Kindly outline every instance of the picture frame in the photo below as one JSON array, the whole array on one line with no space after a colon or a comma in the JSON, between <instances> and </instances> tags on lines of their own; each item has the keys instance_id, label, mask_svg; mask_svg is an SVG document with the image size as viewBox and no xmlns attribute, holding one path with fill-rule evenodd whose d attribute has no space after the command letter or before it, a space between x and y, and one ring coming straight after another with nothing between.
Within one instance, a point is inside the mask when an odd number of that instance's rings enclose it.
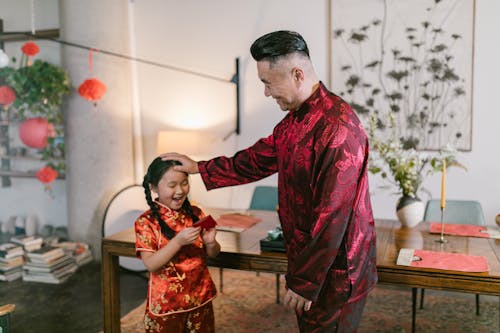
<instances>
[{"instance_id":1,"label":"picture frame","mask_svg":"<svg viewBox=\"0 0 500 333\"><path fill-rule=\"evenodd\" d=\"M331 0L331 80L332 90L351 104L370 133L379 137L397 136L405 147L421 150L439 150L448 145L460 151L472 150L474 29L475 25L475 0Z\"/></svg>"}]
</instances>

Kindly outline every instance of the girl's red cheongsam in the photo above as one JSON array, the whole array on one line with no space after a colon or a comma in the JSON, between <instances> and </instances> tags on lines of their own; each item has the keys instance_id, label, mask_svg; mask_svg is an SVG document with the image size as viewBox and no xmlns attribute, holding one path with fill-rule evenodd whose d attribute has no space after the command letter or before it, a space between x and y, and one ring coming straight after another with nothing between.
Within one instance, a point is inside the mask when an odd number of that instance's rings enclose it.
<instances>
[{"instance_id":1,"label":"girl's red cheongsam","mask_svg":"<svg viewBox=\"0 0 500 333\"><path fill-rule=\"evenodd\" d=\"M147 298L146 313L150 316L166 316L191 311L208 303L216 296L216 288L210 276L206 262L206 252L200 237L192 244L183 246L175 256L159 270L155 272L150 272ZM136 255L140 258L140 252L144 251L155 252L166 245L169 241L161 232L159 224L153 216L151 210L147 210L135 221L136 243ZM175 211L157 202L159 206L160 214L169 227L177 233L193 224L192 219L180 211ZM194 212L201 217L205 216L198 207L193 207Z\"/></svg>"}]
</instances>

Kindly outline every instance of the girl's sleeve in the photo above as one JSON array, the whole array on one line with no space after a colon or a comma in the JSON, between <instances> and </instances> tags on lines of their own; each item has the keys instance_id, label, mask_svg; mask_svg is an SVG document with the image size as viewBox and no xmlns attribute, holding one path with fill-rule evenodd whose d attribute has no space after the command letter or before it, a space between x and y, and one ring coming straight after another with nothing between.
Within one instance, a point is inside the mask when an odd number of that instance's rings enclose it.
<instances>
[{"instance_id":1,"label":"girl's sleeve","mask_svg":"<svg viewBox=\"0 0 500 333\"><path fill-rule=\"evenodd\" d=\"M136 240L136 255L139 259L141 257L140 252L146 251L151 252L156 252L158 246L156 237L150 221L142 214L134 223L135 228Z\"/></svg>"}]
</instances>

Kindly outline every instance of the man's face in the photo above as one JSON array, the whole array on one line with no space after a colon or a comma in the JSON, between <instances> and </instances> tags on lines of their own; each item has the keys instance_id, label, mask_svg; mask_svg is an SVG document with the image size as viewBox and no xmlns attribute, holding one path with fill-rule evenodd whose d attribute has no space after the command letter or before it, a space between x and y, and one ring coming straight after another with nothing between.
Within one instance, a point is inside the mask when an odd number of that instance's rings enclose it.
<instances>
[{"instance_id":1,"label":"man's face","mask_svg":"<svg viewBox=\"0 0 500 333\"><path fill-rule=\"evenodd\" d=\"M259 78L265 84L264 93L266 97L270 96L275 99L280 108L284 111L297 109L301 104L298 100L298 88L300 83L296 79L294 75L296 68L292 67L290 62L287 60L281 60L271 66L270 62L266 60L257 61L257 69Z\"/></svg>"}]
</instances>

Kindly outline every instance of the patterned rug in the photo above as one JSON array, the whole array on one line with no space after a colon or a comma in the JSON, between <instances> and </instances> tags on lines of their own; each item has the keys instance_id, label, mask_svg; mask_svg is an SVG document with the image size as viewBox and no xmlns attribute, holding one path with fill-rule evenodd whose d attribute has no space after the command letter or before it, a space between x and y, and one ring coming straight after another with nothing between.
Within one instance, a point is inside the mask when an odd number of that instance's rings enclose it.
<instances>
[{"instance_id":1,"label":"patterned rug","mask_svg":"<svg viewBox=\"0 0 500 333\"><path fill-rule=\"evenodd\" d=\"M232 270L224 270L224 293L219 295L214 301L214 307L217 333L289 333L298 332L294 314L275 302L275 274L248 272ZM470 294L426 290L424 308L417 311L416 332L439 333L500 333L500 314L499 297L481 295L481 315L475 316L475 296ZM389 286L380 285L369 295L358 333L406 333L411 332L411 290ZM143 332L142 319L144 312L144 303L122 318L122 333ZM219 269L209 268L217 286L219 286ZM281 297L284 293L284 280L282 276Z\"/></svg>"}]
</instances>

